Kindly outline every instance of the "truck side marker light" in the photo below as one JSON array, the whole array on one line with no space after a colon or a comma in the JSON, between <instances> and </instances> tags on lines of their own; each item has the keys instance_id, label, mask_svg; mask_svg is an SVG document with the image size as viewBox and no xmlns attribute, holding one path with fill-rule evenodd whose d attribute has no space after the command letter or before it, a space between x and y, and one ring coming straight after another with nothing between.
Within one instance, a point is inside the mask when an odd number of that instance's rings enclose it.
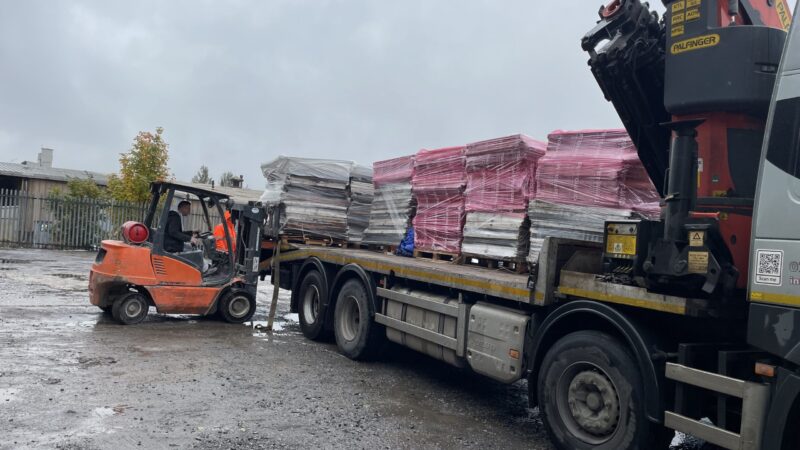
<instances>
[{"instance_id":1,"label":"truck side marker light","mask_svg":"<svg viewBox=\"0 0 800 450\"><path fill-rule=\"evenodd\" d=\"M755 374L760 375L766 377L773 378L775 375L775 366L770 365L762 363L755 363Z\"/></svg>"},{"instance_id":2,"label":"truck side marker light","mask_svg":"<svg viewBox=\"0 0 800 450\"><path fill-rule=\"evenodd\" d=\"M519 360L520 354L519 350L515 349L509 349L509 357L515 360Z\"/></svg>"}]
</instances>

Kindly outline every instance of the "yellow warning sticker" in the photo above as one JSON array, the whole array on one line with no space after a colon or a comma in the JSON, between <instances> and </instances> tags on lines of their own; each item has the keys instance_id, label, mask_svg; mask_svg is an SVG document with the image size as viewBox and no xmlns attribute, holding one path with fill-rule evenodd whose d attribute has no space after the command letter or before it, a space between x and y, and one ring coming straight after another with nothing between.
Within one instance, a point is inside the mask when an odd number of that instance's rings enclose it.
<instances>
[{"instance_id":1,"label":"yellow warning sticker","mask_svg":"<svg viewBox=\"0 0 800 450\"><path fill-rule=\"evenodd\" d=\"M720 43L720 36L717 34L709 34L680 41L672 44L670 51L674 55L680 54L686 52L712 47Z\"/></svg>"},{"instance_id":2,"label":"yellow warning sticker","mask_svg":"<svg viewBox=\"0 0 800 450\"><path fill-rule=\"evenodd\" d=\"M685 5L685 1L684 0L680 0L672 4L671 9L672 13L676 13L684 9ZM688 0L691 1L693 0Z\"/></svg>"},{"instance_id":3,"label":"yellow warning sticker","mask_svg":"<svg viewBox=\"0 0 800 450\"><path fill-rule=\"evenodd\" d=\"M791 17L787 6L785 0L777 0L775 7L784 30L788 30L791 24Z\"/></svg>"},{"instance_id":4,"label":"yellow warning sticker","mask_svg":"<svg viewBox=\"0 0 800 450\"><path fill-rule=\"evenodd\" d=\"M671 37L675 37L683 35L685 31L685 26L681 24L682 25L676 25L671 28Z\"/></svg>"},{"instance_id":5,"label":"yellow warning sticker","mask_svg":"<svg viewBox=\"0 0 800 450\"><path fill-rule=\"evenodd\" d=\"M701 15L699 9L692 9L686 11L685 16L686 21L691 21L699 19Z\"/></svg>"},{"instance_id":6,"label":"yellow warning sticker","mask_svg":"<svg viewBox=\"0 0 800 450\"><path fill-rule=\"evenodd\" d=\"M691 251L688 254L688 273L705 274L708 269L708 264L709 256L708 252L700 251L701 252Z\"/></svg>"},{"instance_id":7,"label":"yellow warning sticker","mask_svg":"<svg viewBox=\"0 0 800 450\"><path fill-rule=\"evenodd\" d=\"M705 231L689 231L689 245L692 247L702 247L704 243L705 237Z\"/></svg>"},{"instance_id":8,"label":"yellow warning sticker","mask_svg":"<svg viewBox=\"0 0 800 450\"><path fill-rule=\"evenodd\" d=\"M673 14L671 21L671 24L674 25L684 22L685 16L683 12L679 13Z\"/></svg>"},{"instance_id":9,"label":"yellow warning sticker","mask_svg":"<svg viewBox=\"0 0 800 450\"><path fill-rule=\"evenodd\" d=\"M699 7L701 4L701 0L686 0L686 8L688 8Z\"/></svg>"},{"instance_id":10,"label":"yellow warning sticker","mask_svg":"<svg viewBox=\"0 0 800 450\"><path fill-rule=\"evenodd\" d=\"M627 255L632 256L636 254L636 235L607 235L606 253L610 253L620 255Z\"/></svg>"}]
</instances>

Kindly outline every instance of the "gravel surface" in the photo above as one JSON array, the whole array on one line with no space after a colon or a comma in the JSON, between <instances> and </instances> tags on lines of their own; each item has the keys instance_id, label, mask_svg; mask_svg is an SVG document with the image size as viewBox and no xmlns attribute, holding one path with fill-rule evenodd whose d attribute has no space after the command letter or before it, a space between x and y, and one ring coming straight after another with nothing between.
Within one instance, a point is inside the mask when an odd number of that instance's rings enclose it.
<instances>
[{"instance_id":1,"label":"gravel surface","mask_svg":"<svg viewBox=\"0 0 800 450\"><path fill-rule=\"evenodd\" d=\"M118 326L88 302L87 281L94 253L33 250L0 250L0 448L57 448L61 449L156 448L505 448L551 449L536 410L527 408L525 382L505 386L398 347L391 347L377 363L355 363L338 354L334 344L309 342L300 334L296 316L288 313L288 293L281 293L277 332L262 334L251 325L231 325L204 318L157 314L153 308L145 323L133 326ZM265 321L272 286L267 282L260 285L256 321Z\"/></svg>"}]
</instances>

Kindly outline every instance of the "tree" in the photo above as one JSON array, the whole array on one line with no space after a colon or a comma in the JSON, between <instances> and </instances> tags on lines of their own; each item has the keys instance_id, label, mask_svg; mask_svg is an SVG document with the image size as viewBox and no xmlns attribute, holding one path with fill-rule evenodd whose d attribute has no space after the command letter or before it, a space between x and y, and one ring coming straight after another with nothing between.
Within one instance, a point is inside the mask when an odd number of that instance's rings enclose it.
<instances>
[{"instance_id":1,"label":"tree","mask_svg":"<svg viewBox=\"0 0 800 450\"><path fill-rule=\"evenodd\" d=\"M154 181L167 179L169 174L167 164L169 158L168 151L168 145L162 137L163 128L157 127L154 133L142 131L137 135L129 152L120 155L120 175L112 175L109 179L109 190L113 198L119 201L132 202L145 202L150 196L149 184Z\"/></svg>"},{"instance_id":2,"label":"tree","mask_svg":"<svg viewBox=\"0 0 800 450\"><path fill-rule=\"evenodd\" d=\"M202 164L197 173L193 177L191 181L193 183L205 184L209 184L212 178L210 176L208 167Z\"/></svg>"},{"instance_id":3,"label":"tree","mask_svg":"<svg viewBox=\"0 0 800 450\"><path fill-rule=\"evenodd\" d=\"M59 187L54 188L49 191L49 199L78 200L100 200L109 198L108 191L97 184L92 177L84 179L74 178L68 179L65 190Z\"/></svg>"},{"instance_id":4,"label":"tree","mask_svg":"<svg viewBox=\"0 0 800 450\"><path fill-rule=\"evenodd\" d=\"M220 177L219 184L222 187L232 187L233 185L232 181L231 180L236 177L235 176L232 172L228 171L222 173Z\"/></svg>"},{"instance_id":5,"label":"tree","mask_svg":"<svg viewBox=\"0 0 800 450\"><path fill-rule=\"evenodd\" d=\"M84 179L73 178L67 181L67 197L74 199L103 199L108 196L108 192L96 183L92 177Z\"/></svg>"}]
</instances>

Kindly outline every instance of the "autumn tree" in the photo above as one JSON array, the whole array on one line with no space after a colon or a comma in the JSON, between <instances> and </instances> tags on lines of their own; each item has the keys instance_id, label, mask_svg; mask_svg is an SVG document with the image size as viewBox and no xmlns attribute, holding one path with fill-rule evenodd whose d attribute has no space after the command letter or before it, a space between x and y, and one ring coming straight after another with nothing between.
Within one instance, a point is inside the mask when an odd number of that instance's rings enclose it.
<instances>
[{"instance_id":1,"label":"autumn tree","mask_svg":"<svg viewBox=\"0 0 800 450\"><path fill-rule=\"evenodd\" d=\"M232 187L233 185L232 181L231 180L236 177L235 176L232 172L228 171L224 172L220 176L219 185L223 187Z\"/></svg>"},{"instance_id":2,"label":"autumn tree","mask_svg":"<svg viewBox=\"0 0 800 450\"><path fill-rule=\"evenodd\" d=\"M120 155L120 170L119 175L113 175L109 178L108 187L113 198L120 201L131 202L146 202L150 196L150 183L157 180L165 180L168 176L167 162L169 158L168 151L168 145L163 138L163 128L157 127L154 133L141 131L136 137L130 150Z\"/></svg>"},{"instance_id":3,"label":"autumn tree","mask_svg":"<svg viewBox=\"0 0 800 450\"><path fill-rule=\"evenodd\" d=\"M211 177L209 174L209 170L207 166L201 164L201 166L197 173L193 176L191 181L192 183L207 184L211 183Z\"/></svg>"}]
</instances>

